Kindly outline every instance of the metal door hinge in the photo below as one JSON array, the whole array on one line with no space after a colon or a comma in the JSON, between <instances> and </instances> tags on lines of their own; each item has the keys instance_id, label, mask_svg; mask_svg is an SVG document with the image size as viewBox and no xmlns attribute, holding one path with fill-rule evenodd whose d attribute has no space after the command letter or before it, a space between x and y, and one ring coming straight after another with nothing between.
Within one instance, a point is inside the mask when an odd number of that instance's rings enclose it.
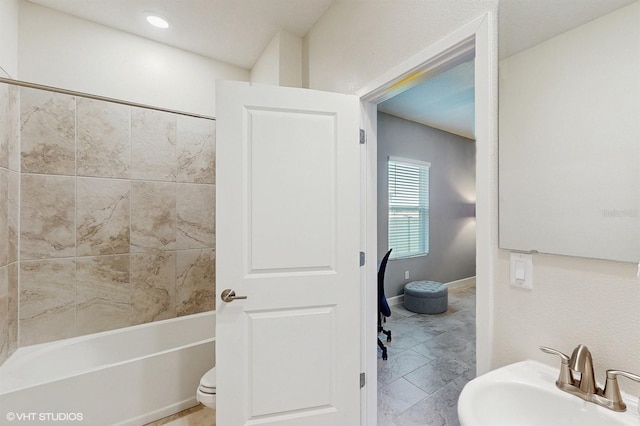
<instances>
[{"instance_id":1,"label":"metal door hinge","mask_svg":"<svg viewBox=\"0 0 640 426\"><path fill-rule=\"evenodd\" d=\"M365 144L366 142L366 134L364 129L360 129L360 144Z\"/></svg>"},{"instance_id":2,"label":"metal door hinge","mask_svg":"<svg viewBox=\"0 0 640 426\"><path fill-rule=\"evenodd\" d=\"M364 252L360 252L360 266L364 266L365 264L365 254Z\"/></svg>"},{"instance_id":3,"label":"metal door hinge","mask_svg":"<svg viewBox=\"0 0 640 426\"><path fill-rule=\"evenodd\" d=\"M365 373L363 372L361 373L360 374L360 388L363 388L365 385L366 380L365 379Z\"/></svg>"}]
</instances>

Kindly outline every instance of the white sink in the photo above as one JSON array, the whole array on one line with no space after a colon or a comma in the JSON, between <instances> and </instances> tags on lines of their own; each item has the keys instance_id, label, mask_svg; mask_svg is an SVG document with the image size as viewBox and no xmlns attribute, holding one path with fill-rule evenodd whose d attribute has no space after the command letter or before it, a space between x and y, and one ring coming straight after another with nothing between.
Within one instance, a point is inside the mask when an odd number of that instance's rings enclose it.
<instances>
[{"instance_id":1,"label":"white sink","mask_svg":"<svg viewBox=\"0 0 640 426\"><path fill-rule=\"evenodd\" d=\"M562 426L566 425L585 426L595 426L640 425L640 416L638 412L637 398L622 394L628 409L624 412L615 412L584 400L557 389L555 385L559 370L535 361L525 361L503 367L476 378L465 386L459 398L458 413L461 426Z\"/></svg>"}]
</instances>

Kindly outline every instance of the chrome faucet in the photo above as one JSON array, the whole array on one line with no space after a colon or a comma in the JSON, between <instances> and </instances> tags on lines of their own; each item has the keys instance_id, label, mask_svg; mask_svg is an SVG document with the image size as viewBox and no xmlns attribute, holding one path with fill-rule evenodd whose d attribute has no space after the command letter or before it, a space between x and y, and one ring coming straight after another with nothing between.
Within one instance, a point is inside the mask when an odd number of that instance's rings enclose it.
<instances>
[{"instance_id":1,"label":"chrome faucet","mask_svg":"<svg viewBox=\"0 0 640 426\"><path fill-rule=\"evenodd\" d=\"M561 360L560 373L555 385L562 390L585 400L615 411L626 411L626 406L620 392L617 377L622 376L640 382L640 375L618 370L606 370L606 381L604 389L599 388L595 380L592 357L587 347L582 344L575 348L570 357L554 349L546 347L539 347L543 352L559 356Z\"/></svg>"}]
</instances>

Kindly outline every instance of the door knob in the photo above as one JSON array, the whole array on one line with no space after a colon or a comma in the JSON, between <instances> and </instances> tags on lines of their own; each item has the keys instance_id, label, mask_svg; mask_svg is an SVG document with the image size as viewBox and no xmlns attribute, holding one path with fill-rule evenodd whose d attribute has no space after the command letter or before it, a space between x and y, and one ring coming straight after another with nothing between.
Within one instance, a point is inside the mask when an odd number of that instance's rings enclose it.
<instances>
[{"instance_id":1,"label":"door knob","mask_svg":"<svg viewBox=\"0 0 640 426\"><path fill-rule=\"evenodd\" d=\"M222 291L221 295L221 299L225 302L232 302L233 300L240 299L247 299L247 296L236 296L236 294L234 290L230 289L226 289Z\"/></svg>"}]
</instances>

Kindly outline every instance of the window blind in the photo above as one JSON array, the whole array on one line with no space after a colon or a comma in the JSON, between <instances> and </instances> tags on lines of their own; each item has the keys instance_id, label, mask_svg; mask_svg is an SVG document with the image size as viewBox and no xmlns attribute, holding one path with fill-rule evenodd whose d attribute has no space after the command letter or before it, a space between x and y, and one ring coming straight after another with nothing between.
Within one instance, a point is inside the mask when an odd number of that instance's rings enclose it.
<instances>
[{"instance_id":1,"label":"window blind","mask_svg":"<svg viewBox=\"0 0 640 426\"><path fill-rule=\"evenodd\" d=\"M429 179L430 163L409 160L390 157L388 163L389 210L388 217L388 234L389 248L393 248L392 257L396 258L429 254Z\"/></svg>"}]
</instances>

